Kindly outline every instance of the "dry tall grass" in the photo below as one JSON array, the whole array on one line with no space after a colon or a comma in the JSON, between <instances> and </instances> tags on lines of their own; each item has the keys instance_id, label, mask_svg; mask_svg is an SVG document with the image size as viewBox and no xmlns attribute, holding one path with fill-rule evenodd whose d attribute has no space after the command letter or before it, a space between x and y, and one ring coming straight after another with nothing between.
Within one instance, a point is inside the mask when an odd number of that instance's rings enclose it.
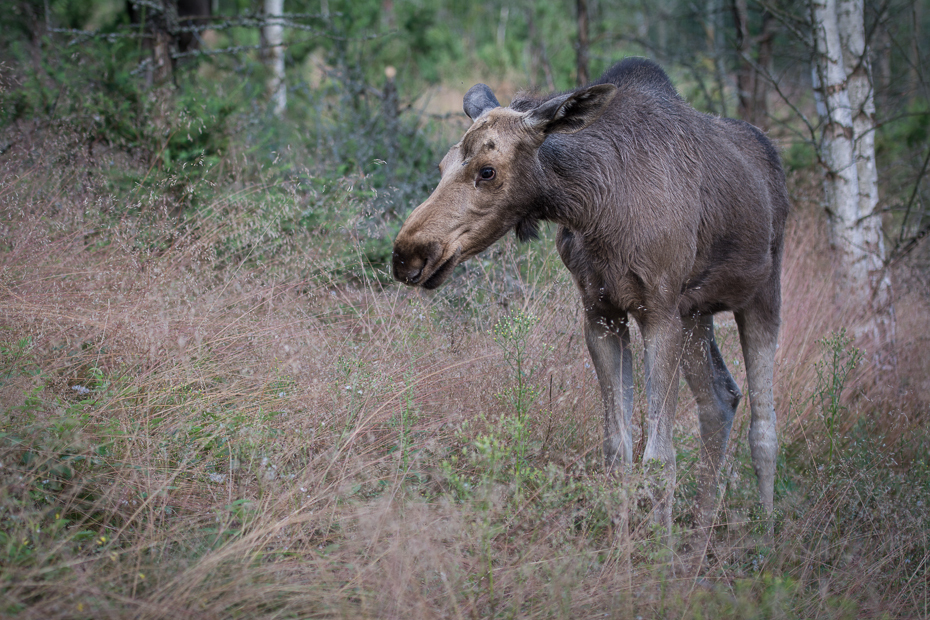
<instances>
[{"instance_id":1,"label":"dry tall grass","mask_svg":"<svg viewBox=\"0 0 930 620\"><path fill-rule=\"evenodd\" d=\"M653 536L637 473L620 484L600 469L601 401L581 336L579 304L550 244L519 247L506 240L437 294L419 293L363 275L349 281L332 275L347 255L339 242L306 231L274 232L271 220L253 215L266 198L261 186L216 201L210 218L178 223L169 204L132 195L101 197L92 168L33 155L56 152L53 144L8 155L0 183L0 401L4 413L0 438L0 615L28 618L257 618L711 617L768 618L928 617L927 433L921 430L928 401L923 348L929 316L921 298L902 293L899 308L900 378L874 375L865 361L854 369L836 412L824 411L818 368L831 372L821 340L857 320L833 289L823 234L809 205L798 204L790 225L784 288L784 325L777 367L777 394L782 433L775 545L764 545L746 444L746 405L737 418L718 530L703 565L695 568ZM686 528L697 452L693 406L684 389L679 409L679 480L675 518ZM735 326L724 318L718 328L724 356L744 386ZM524 365L514 371L509 345L525 347ZM141 210L131 218L112 215L136 200ZM614 524L627 520L629 539Z\"/></svg>"}]
</instances>

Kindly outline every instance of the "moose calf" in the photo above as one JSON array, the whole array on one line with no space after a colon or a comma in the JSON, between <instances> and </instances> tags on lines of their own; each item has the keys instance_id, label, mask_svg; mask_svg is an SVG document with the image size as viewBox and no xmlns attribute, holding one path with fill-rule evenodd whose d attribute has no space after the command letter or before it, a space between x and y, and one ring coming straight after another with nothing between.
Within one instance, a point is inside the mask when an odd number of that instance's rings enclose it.
<instances>
[{"instance_id":1,"label":"moose calf","mask_svg":"<svg viewBox=\"0 0 930 620\"><path fill-rule=\"evenodd\" d=\"M698 113L681 98L659 65L644 59L625 59L588 87L544 97L520 94L504 109L486 84L474 85L464 97L464 110L474 123L440 163L441 179L431 196L411 213L394 242L393 273L400 282L434 289L444 282L458 264L480 253L512 228L522 241L534 237L541 219L558 223L557 250L579 289L585 313L585 337L605 402L604 453L608 469L632 463L631 420L634 394L628 317L636 319L644 340L648 411L644 459L661 461L665 490L656 506L656 521L670 529L676 458L672 440L680 367L697 401L702 445L697 523L712 526L718 475L741 393L727 369L714 338L713 314L729 310L735 315L747 371L751 411L750 446L763 508L771 513L777 444L773 391L773 366L780 320L780 272L785 222L789 207L784 175L776 149L759 130L745 122Z\"/></svg>"}]
</instances>

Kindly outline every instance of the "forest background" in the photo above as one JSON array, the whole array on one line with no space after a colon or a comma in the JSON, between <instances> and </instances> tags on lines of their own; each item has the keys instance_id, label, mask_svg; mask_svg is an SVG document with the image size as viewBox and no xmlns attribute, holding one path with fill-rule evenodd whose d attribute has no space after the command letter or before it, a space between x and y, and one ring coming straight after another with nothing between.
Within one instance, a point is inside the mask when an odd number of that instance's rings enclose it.
<instances>
[{"instance_id":1,"label":"forest background","mask_svg":"<svg viewBox=\"0 0 930 620\"><path fill-rule=\"evenodd\" d=\"M387 0L340 2L6 0L0 17L0 616L28 618L567 617L930 618L930 490L929 433L930 225L928 48L930 11L927 0L884 0L859 3L863 47L837 84L826 81L823 17L835 3L794 0L599 0L465 3ZM405 289L389 277L390 245L406 214L432 191L440 157L468 126L460 99L474 82L489 83L505 105L519 89L563 90L595 77L617 60L635 54L659 60L683 96L702 112L743 118L765 129L781 151L791 192L776 389L781 441L774 518L759 513L746 438L748 406L737 413L714 534L700 550L688 544L698 451L693 398L683 389L676 426L679 477L672 544L654 532L640 468L619 479L604 473L601 458L602 402L582 336L580 311L570 278L554 252L552 228L526 246L507 236L432 293ZM870 208L844 221L834 203L846 167L837 167L832 137L845 135L858 147L872 139L877 195ZM721 315L717 339L739 385L746 391L735 324ZM873 106L830 102L864 73ZM872 128L837 132L836 109L872 119ZM870 260L866 281L850 276L849 246ZM867 243L843 245L852 226L873 235ZM644 415L644 380L638 367L636 421Z\"/></svg>"}]
</instances>

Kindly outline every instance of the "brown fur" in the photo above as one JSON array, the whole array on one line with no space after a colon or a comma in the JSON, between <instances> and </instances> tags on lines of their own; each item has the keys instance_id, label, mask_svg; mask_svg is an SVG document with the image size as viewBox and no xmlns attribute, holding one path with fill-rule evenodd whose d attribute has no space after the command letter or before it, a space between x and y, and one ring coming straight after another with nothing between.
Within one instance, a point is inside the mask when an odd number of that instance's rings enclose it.
<instances>
[{"instance_id":1,"label":"brown fur","mask_svg":"<svg viewBox=\"0 0 930 620\"><path fill-rule=\"evenodd\" d=\"M477 85L466 95L465 108L475 122L439 165L443 176L434 193L411 214L395 241L393 268L397 280L430 288L438 287L458 264L488 247L511 228L524 238L534 234L539 219L559 223L558 250L578 286L586 314L586 337L605 400L605 455L609 467L631 462L632 379L628 319L635 318L644 337L649 408L645 458L662 461L666 489L657 500L657 520L671 524L670 496L675 480L672 431L680 367L698 401L703 447L702 487L697 520L711 525L717 476L740 394L715 345L712 314L734 311L746 359L752 410L750 441L764 508L772 511L776 440L772 385L772 367L779 323L780 294L779 283L784 226L789 206L784 176L776 150L759 130L743 122L700 114L681 99L660 67L644 59L628 59L614 66L589 88L542 98L520 94L508 108L500 108L487 86Z\"/></svg>"}]
</instances>

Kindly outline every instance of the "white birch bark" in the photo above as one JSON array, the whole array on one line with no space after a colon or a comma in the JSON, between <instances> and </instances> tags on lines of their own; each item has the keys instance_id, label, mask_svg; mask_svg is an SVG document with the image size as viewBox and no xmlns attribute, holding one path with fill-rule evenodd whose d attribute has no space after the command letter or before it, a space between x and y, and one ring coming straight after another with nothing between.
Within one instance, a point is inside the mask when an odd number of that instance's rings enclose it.
<instances>
[{"instance_id":1,"label":"white birch bark","mask_svg":"<svg viewBox=\"0 0 930 620\"><path fill-rule=\"evenodd\" d=\"M824 187L833 245L836 251L840 278L840 290L862 308L865 322L857 331L874 337L876 348L890 343L893 338L893 322L890 281L883 271L884 247L880 218L876 210L878 200L877 177L874 153L874 104L865 53L862 0L810 0L814 49L813 76L819 112L823 125L821 159L826 169Z\"/></svg>"},{"instance_id":2,"label":"white birch bark","mask_svg":"<svg viewBox=\"0 0 930 620\"><path fill-rule=\"evenodd\" d=\"M863 16L863 0L810 0L814 50L813 76L817 106L823 125L821 160L825 167L824 192L833 245L836 250L841 292L861 308L863 322L855 327L857 333L872 339L880 366L894 365L894 315L890 277L884 270L885 249L880 215L878 211L878 175L875 163L875 107L865 39Z\"/></svg>"},{"instance_id":3,"label":"white birch bark","mask_svg":"<svg viewBox=\"0 0 930 620\"><path fill-rule=\"evenodd\" d=\"M264 10L267 22L264 28L264 38L269 48L266 53L266 57L271 76L268 81L268 89L270 93L273 113L279 117L283 116L286 106L286 91L283 37L283 27L281 20L273 18L283 15L283 0L264 0Z\"/></svg>"},{"instance_id":4,"label":"white birch bark","mask_svg":"<svg viewBox=\"0 0 930 620\"><path fill-rule=\"evenodd\" d=\"M855 154L852 115L841 48L835 0L811 0L811 8L815 50L813 72L814 87L819 91L818 109L823 125L821 157L827 170L824 184L826 204L831 226L832 241L839 255L840 263L848 289L868 280L862 262L856 259L864 246L859 221L859 184Z\"/></svg>"},{"instance_id":5,"label":"white birch bark","mask_svg":"<svg viewBox=\"0 0 930 620\"><path fill-rule=\"evenodd\" d=\"M852 116L859 187L859 215L858 224L862 227L865 253L859 260L864 260L869 277L870 305L875 314L874 337L878 345L893 345L895 329L891 276L884 267L885 253L881 216L878 210L879 197L878 178L875 154L875 107L870 58L865 42L864 9L863 0L838 0L837 13L839 32Z\"/></svg>"}]
</instances>

